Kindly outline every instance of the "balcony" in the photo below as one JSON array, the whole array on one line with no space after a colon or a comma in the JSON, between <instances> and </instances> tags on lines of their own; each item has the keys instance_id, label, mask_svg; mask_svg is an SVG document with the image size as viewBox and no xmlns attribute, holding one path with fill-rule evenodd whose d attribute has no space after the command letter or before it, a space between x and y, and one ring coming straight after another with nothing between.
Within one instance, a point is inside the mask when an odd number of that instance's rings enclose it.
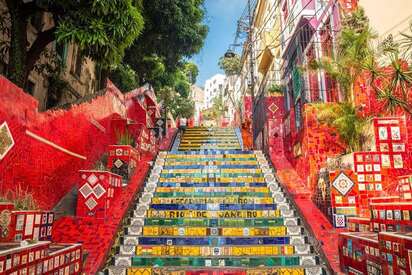
<instances>
[{"instance_id":1,"label":"balcony","mask_svg":"<svg viewBox=\"0 0 412 275\"><path fill-rule=\"evenodd\" d=\"M290 37L296 34L295 33L303 24L307 22L315 29L316 29L320 22L325 10L332 5L335 1L329 0L284 0L282 3L282 30L284 30L282 38L282 55L286 52L290 43L294 40ZM287 1L288 5L287 6L286 2Z\"/></svg>"}]
</instances>

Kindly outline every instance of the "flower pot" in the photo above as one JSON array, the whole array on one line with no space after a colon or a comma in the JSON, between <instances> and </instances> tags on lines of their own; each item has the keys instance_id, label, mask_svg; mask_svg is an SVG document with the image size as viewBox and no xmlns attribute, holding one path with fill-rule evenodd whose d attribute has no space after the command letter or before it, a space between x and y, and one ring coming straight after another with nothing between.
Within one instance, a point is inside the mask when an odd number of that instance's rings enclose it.
<instances>
[{"instance_id":1,"label":"flower pot","mask_svg":"<svg viewBox=\"0 0 412 275\"><path fill-rule=\"evenodd\" d=\"M123 181L123 185L127 185L128 180L130 179L133 174L136 167L137 163L140 159L138 151L130 145L110 145L109 147L108 168L111 172L122 176Z\"/></svg>"},{"instance_id":2,"label":"flower pot","mask_svg":"<svg viewBox=\"0 0 412 275\"><path fill-rule=\"evenodd\" d=\"M88 170L80 170L80 179L77 202L77 216L82 217L87 217L104 218L108 215L108 210L116 198L117 200L121 193L122 180L121 176L108 171Z\"/></svg>"}]
</instances>

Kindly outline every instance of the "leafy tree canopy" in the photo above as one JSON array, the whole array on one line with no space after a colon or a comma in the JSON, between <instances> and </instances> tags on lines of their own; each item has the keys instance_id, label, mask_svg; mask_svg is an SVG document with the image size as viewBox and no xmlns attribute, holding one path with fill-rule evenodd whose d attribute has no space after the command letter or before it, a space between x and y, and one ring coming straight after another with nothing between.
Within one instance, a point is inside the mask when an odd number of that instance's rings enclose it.
<instances>
[{"instance_id":1,"label":"leafy tree canopy","mask_svg":"<svg viewBox=\"0 0 412 275\"><path fill-rule=\"evenodd\" d=\"M43 51L49 43L56 40L60 42L73 42L80 46L83 54L98 62L105 67L111 66L120 62L124 54L125 49L132 44L143 28L143 19L137 1L129 0L84 0L80 1L70 0L40 0L34 1L12 0L5 0L9 12L1 16L2 29L9 27L9 41L4 41L9 50L9 77L18 85L24 87L29 73L39 59ZM27 31L30 22L37 29L38 34L34 42L27 49ZM42 24L36 24L45 14L51 16L53 20L53 27L44 30Z\"/></svg>"},{"instance_id":2,"label":"leafy tree canopy","mask_svg":"<svg viewBox=\"0 0 412 275\"><path fill-rule=\"evenodd\" d=\"M192 85L196 83L197 77L199 73L199 69L198 69L197 65L192 62L188 62L184 64L184 71L189 81Z\"/></svg>"},{"instance_id":3,"label":"leafy tree canopy","mask_svg":"<svg viewBox=\"0 0 412 275\"><path fill-rule=\"evenodd\" d=\"M111 80L117 85L117 87L121 90L119 91L128 92L134 89L139 86L138 83L138 78L135 71L131 69L129 65L121 64L112 72L111 76Z\"/></svg>"},{"instance_id":4,"label":"leafy tree canopy","mask_svg":"<svg viewBox=\"0 0 412 275\"><path fill-rule=\"evenodd\" d=\"M158 78L157 72L158 64L162 63L166 70L175 71L177 67L181 66L183 58L191 57L194 54L198 53L202 47L208 31L207 27L203 21L205 15L204 0L153 0L149 1L143 1L142 10L144 17L145 26L142 33L126 51L124 62L128 64L136 71L139 76L141 84L147 82L156 87Z\"/></svg>"},{"instance_id":5,"label":"leafy tree canopy","mask_svg":"<svg viewBox=\"0 0 412 275\"><path fill-rule=\"evenodd\" d=\"M165 106L166 111L170 112L174 118L182 117L189 118L194 115L194 103L193 101L178 94L173 88L169 87L165 87L157 91L157 98L159 102L162 102L163 106Z\"/></svg>"},{"instance_id":6,"label":"leafy tree canopy","mask_svg":"<svg viewBox=\"0 0 412 275\"><path fill-rule=\"evenodd\" d=\"M219 63L218 64L221 69L225 72L226 76L230 76L239 74L241 70L241 63L240 56L236 54L232 57L226 57L224 56L219 59Z\"/></svg>"}]
</instances>

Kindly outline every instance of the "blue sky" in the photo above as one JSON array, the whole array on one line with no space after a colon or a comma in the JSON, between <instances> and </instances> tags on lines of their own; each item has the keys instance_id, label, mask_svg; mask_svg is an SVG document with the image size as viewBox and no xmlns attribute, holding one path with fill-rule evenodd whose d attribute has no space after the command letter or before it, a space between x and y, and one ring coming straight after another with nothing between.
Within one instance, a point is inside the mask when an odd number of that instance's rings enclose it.
<instances>
[{"instance_id":1,"label":"blue sky","mask_svg":"<svg viewBox=\"0 0 412 275\"><path fill-rule=\"evenodd\" d=\"M207 12L206 23L209 27L209 33L201 52L192 58L194 62L198 65L199 71L199 75L197 79L197 85L204 87L203 86L206 80L217 73L222 73L218 66L218 60L226 51L229 45L233 42L236 31L236 24L246 4L246 0L207 0L205 1Z\"/></svg>"}]
</instances>

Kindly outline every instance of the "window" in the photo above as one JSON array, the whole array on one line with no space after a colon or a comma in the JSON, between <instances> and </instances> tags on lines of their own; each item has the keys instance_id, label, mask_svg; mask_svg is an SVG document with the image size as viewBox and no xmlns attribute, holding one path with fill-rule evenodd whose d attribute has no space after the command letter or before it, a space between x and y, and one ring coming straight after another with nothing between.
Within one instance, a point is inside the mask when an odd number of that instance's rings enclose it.
<instances>
[{"instance_id":1,"label":"window","mask_svg":"<svg viewBox=\"0 0 412 275\"><path fill-rule=\"evenodd\" d=\"M82 67L83 59L81 55L80 50L77 48L73 50L72 62L71 67L71 73L78 77L80 77Z\"/></svg>"}]
</instances>

